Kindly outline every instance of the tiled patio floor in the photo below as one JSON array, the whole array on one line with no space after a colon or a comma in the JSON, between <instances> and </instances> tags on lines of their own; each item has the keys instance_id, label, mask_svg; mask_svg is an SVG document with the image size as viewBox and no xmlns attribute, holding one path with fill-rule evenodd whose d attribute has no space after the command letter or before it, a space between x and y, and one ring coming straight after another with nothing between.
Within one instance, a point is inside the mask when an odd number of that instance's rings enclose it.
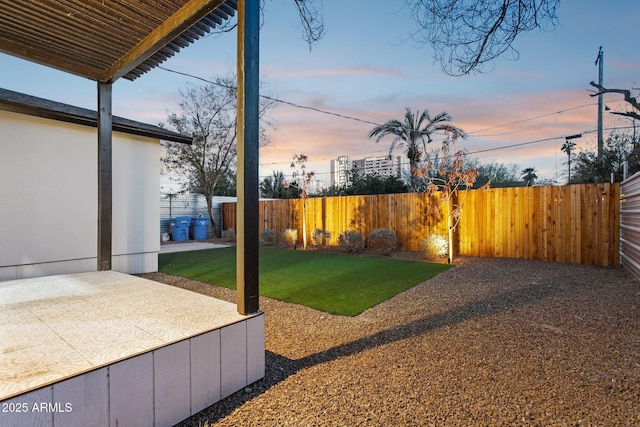
<instances>
[{"instance_id":1,"label":"tiled patio floor","mask_svg":"<svg viewBox=\"0 0 640 427\"><path fill-rule=\"evenodd\" d=\"M91 272L0 282L0 401L73 377L203 334L251 319L238 313L235 304L141 278L115 272ZM242 348L247 352L248 338L237 336ZM255 343L264 356L264 341ZM245 372L241 382L245 383L247 376Z\"/></svg>"}]
</instances>

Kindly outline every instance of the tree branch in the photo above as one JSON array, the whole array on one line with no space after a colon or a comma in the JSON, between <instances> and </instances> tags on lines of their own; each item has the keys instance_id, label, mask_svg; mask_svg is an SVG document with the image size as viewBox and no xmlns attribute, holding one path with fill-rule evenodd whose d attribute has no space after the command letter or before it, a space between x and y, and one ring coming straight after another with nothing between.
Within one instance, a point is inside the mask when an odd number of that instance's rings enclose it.
<instances>
[{"instance_id":1,"label":"tree branch","mask_svg":"<svg viewBox=\"0 0 640 427\"><path fill-rule=\"evenodd\" d=\"M513 59L517 59L519 53L512 45L518 35L536 29L553 29L557 23L556 11L561 0L404 0L411 11L418 28L411 36L420 44L431 44L434 50L434 58L439 61L444 72L450 75L464 75L473 72L482 72L484 66L505 53L510 54Z\"/></svg>"},{"instance_id":2,"label":"tree branch","mask_svg":"<svg viewBox=\"0 0 640 427\"><path fill-rule=\"evenodd\" d=\"M312 45L318 42L325 34L325 29L322 15L320 11L322 7L322 0L293 0L297 9L303 29L303 38L307 43L310 50ZM315 5L319 2L319 6Z\"/></svg>"},{"instance_id":3,"label":"tree branch","mask_svg":"<svg viewBox=\"0 0 640 427\"><path fill-rule=\"evenodd\" d=\"M613 114L628 117L634 119L640 120L640 114L635 112L610 112Z\"/></svg>"},{"instance_id":4,"label":"tree branch","mask_svg":"<svg viewBox=\"0 0 640 427\"><path fill-rule=\"evenodd\" d=\"M608 89L592 81L589 83L599 91L589 96L593 97L598 96L607 93L616 93L623 94L624 100L632 106L636 110L640 111L640 105L635 97L631 97L631 91L626 89ZM627 115L627 113L615 113L613 114ZM635 115L637 119L637 113L630 113ZM634 117L633 115L629 117Z\"/></svg>"}]
</instances>

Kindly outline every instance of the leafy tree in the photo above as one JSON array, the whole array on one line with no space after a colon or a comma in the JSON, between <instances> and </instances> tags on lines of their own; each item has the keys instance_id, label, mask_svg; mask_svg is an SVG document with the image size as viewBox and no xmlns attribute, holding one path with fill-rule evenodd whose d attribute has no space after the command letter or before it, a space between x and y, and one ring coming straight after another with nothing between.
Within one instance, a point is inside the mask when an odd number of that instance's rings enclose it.
<instances>
[{"instance_id":1,"label":"leafy tree","mask_svg":"<svg viewBox=\"0 0 640 427\"><path fill-rule=\"evenodd\" d=\"M265 177L259 184L259 191L261 197L270 198L284 198L285 190L285 179L283 171L273 171L271 176Z\"/></svg>"},{"instance_id":2,"label":"leafy tree","mask_svg":"<svg viewBox=\"0 0 640 427\"><path fill-rule=\"evenodd\" d=\"M357 171L352 171L351 185L347 190L347 195L363 195L384 194L407 193L407 185L397 176L364 175L359 174Z\"/></svg>"},{"instance_id":3,"label":"leafy tree","mask_svg":"<svg viewBox=\"0 0 640 427\"><path fill-rule=\"evenodd\" d=\"M465 151L460 151L455 155L459 155L466 169L474 169L478 172L472 188L490 187L506 187L519 186L521 182L518 176L518 166L514 164L507 164L496 162L482 163L476 158L471 158ZM442 149L430 151L427 156L428 166L425 171L427 178L420 181L420 191L425 191L429 183L434 179L446 179L446 175L450 172L451 164L450 158L442 157ZM460 189L467 189L466 185L462 183Z\"/></svg>"},{"instance_id":4,"label":"leafy tree","mask_svg":"<svg viewBox=\"0 0 640 427\"><path fill-rule=\"evenodd\" d=\"M492 187L508 187L516 185L519 185L519 178L517 174L518 165L512 164L505 164L496 162L486 163L475 162L472 160L468 162L468 167L476 167L478 174L473 187L477 188L490 185Z\"/></svg>"},{"instance_id":5,"label":"leafy tree","mask_svg":"<svg viewBox=\"0 0 640 427\"><path fill-rule=\"evenodd\" d=\"M295 198L299 197L299 190L295 188L287 186L284 174L282 171L274 171L271 176L266 177L259 184L259 188L261 196L266 198L287 199Z\"/></svg>"},{"instance_id":6,"label":"leafy tree","mask_svg":"<svg viewBox=\"0 0 640 427\"><path fill-rule=\"evenodd\" d=\"M526 186L532 186L534 182L534 180L538 178L537 174L536 173L536 169L532 167L522 169L521 173L522 177L526 184Z\"/></svg>"},{"instance_id":7,"label":"leafy tree","mask_svg":"<svg viewBox=\"0 0 640 427\"><path fill-rule=\"evenodd\" d=\"M348 195L362 195L385 194L403 193L407 192L407 185L397 176L382 176L374 174L365 175L355 168L349 172L350 177L348 186L341 188L331 187L322 194L327 196Z\"/></svg>"},{"instance_id":8,"label":"leafy tree","mask_svg":"<svg viewBox=\"0 0 640 427\"><path fill-rule=\"evenodd\" d=\"M214 192L213 196L237 196L236 189L237 191L236 180L236 174L235 170L221 177L221 178Z\"/></svg>"},{"instance_id":9,"label":"leafy tree","mask_svg":"<svg viewBox=\"0 0 640 427\"><path fill-rule=\"evenodd\" d=\"M389 135L394 136L389 151L390 157L399 142L406 144L406 153L410 167L410 178L409 189L413 192L418 191L420 183L420 164L428 143L432 142L432 135L437 132L445 132L454 141L460 138L466 138L465 132L461 129L454 126L450 123L452 119L448 113L442 112L432 118L427 110L418 111L414 114L410 108L406 108L405 115L402 121L396 119L392 119L381 125L374 127L369 134L369 138L376 137L376 142Z\"/></svg>"},{"instance_id":10,"label":"leafy tree","mask_svg":"<svg viewBox=\"0 0 640 427\"><path fill-rule=\"evenodd\" d=\"M235 79L231 77L217 77L213 83L201 86L188 85L186 89L180 91L179 113L169 113L166 122L161 125L184 135L192 135L193 145L165 142L162 159L164 171L173 173L183 179L183 190L202 194L205 198L214 234L218 235L213 220L212 197L231 190L236 186L230 184L230 180L235 178L237 145L236 120L236 96ZM272 106L273 102L262 98L259 118L264 119L266 111ZM263 145L268 141L261 126L261 138Z\"/></svg>"},{"instance_id":11,"label":"leafy tree","mask_svg":"<svg viewBox=\"0 0 640 427\"><path fill-rule=\"evenodd\" d=\"M576 157L574 162L573 177L573 182L580 183L588 183L609 182L613 172L615 182L622 182L624 173L624 163L628 161L628 173L632 174L640 170L640 148L635 144L631 135L627 134L612 133L606 141L603 148L602 159L598 161L596 152L590 151L581 151Z\"/></svg>"}]
</instances>

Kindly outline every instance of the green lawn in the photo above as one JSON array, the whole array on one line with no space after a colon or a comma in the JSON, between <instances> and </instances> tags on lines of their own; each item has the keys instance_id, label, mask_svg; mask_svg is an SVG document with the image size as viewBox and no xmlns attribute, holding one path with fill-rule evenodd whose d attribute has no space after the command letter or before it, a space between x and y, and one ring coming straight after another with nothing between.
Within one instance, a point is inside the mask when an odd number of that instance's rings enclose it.
<instances>
[{"instance_id":1,"label":"green lawn","mask_svg":"<svg viewBox=\"0 0 640 427\"><path fill-rule=\"evenodd\" d=\"M330 313L353 316L451 267L450 265L372 257L260 247L260 295L306 306ZM159 254L159 271L233 289L236 284L236 247L196 251Z\"/></svg>"}]
</instances>

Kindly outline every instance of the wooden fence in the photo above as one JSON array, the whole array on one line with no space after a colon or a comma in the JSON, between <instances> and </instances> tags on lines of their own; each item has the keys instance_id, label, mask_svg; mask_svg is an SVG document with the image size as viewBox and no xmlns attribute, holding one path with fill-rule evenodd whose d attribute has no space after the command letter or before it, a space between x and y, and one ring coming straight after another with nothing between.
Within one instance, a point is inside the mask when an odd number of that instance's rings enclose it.
<instances>
[{"instance_id":1,"label":"wooden fence","mask_svg":"<svg viewBox=\"0 0 640 427\"><path fill-rule=\"evenodd\" d=\"M589 184L564 186L505 188L460 191L454 202L462 206L462 216L453 236L454 250L457 255L488 257L510 257L607 266L619 266L620 196L620 184ZM346 230L358 231L366 238L374 228L388 228L395 232L402 247L407 250L418 251L423 238L430 234L447 235L446 208L440 194L407 193L403 194L307 198L306 217L307 241L310 242L311 231L317 227L332 233L328 245L337 245L338 235ZM299 199L260 201L260 228L270 228L279 233L286 228L297 228L301 242L303 201ZM235 228L235 203L224 203L223 208L224 229Z\"/></svg>"}]
</instances>

